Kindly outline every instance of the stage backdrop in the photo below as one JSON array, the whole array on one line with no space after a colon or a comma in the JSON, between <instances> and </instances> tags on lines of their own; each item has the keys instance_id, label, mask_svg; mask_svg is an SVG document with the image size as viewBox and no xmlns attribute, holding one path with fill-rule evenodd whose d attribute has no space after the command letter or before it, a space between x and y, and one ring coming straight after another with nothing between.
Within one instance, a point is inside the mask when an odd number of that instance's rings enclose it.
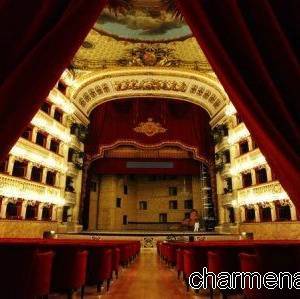
<instances>
[{"instance_id":1,"label":"stage backdrop","mask_svg":"<svg viewBox=\"0 0 300 299\"><path fill-rule=\"evenodd\" d=\"M86 153L94 157L98 156L103 157L104 151L118 146L122 144L129 144L134 145L140 148L150 148L161 147L165 145L176 145L193 152L196 159L206 162L213 160L213 146L210 132L209 117L208 113L200 107L187 102L164 99L140 99L126 99L104 103L93 110L90 116L89 138L86 144Z\"/></svg>"}]
</instances>

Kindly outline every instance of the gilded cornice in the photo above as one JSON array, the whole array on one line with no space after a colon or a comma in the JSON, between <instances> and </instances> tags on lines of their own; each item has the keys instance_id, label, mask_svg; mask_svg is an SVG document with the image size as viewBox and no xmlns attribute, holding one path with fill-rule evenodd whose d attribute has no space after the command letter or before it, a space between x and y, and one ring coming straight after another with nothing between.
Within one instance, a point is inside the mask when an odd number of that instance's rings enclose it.
<instances>
[{"instance_id":1,"label":"gilded cornice","mask_svg":"<svg viewBox=\"0 0 300 299\"><path fill-rule=\"evenodd\" d=\"M129 70L106 70L105 72L97 73L93 72L84 74L79 81L76 81L68 90L68 96L72 101L81 111L87 115L98 105L106 101L118 98L135 97L158 97L179 99L191 102L201 106L209 112L211 118L224 107L228 101L228 98L220 83L215 79L209 78L201 74L197 74L185 71L165 69L149 68L132 68Z\"/></svg>"},{"instance_id":2,"label":"gilded cornice","mask_svg":"<svg viewBox=\"0 0 300 299\"><path fill-rule=\"evenodd\" d=\"M148 42L134 42L119 40L93 30L91 30L87 37L83 46L79 49L74 58L72 64L74 68L89 70L98 70L104 68L122 67L123 63L120 62L130 58L133 52L137 49L146 49L147 53L156 53L151 51L151 49L160 49L159 56L161 58L163 53L164 60L159 62L173 61L176 60L180 64L167 63L166 65L173 67L192 68L195 70L210 71L211 68L206 58L194 37L192 37L179 41L147 43ZM153 60L145 60L141 59L138 64L142 65L147 62L153 62ZM163 66L166 63L158 63L157 67ZM85 48L85 44L90 45ZM153 55L152 58L156 58Z\"/></svg>"}]
</instances>

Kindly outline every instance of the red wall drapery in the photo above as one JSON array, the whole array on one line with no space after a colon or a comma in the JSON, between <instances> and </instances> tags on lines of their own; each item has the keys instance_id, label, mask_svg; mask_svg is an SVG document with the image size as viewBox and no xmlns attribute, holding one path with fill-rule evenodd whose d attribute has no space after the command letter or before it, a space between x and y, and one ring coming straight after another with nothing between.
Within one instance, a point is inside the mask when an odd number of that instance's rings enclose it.
<instances>
[{"instance_id":1,"label":"red wall drapery","mask_svg":"<svg viewBox=\"0 0 300 299\"><path fill-rule=\"evenodd\" d=\"M104 149L109 149L122 144L130 144L146 148L160 147L166 145L177 145L194 152L195 157L206 162L210 162L214 159L212 140L210 133L209 116L207 112L202 108L191 103L165 99L141 99L126 99L107 102L95 108L92 112L90 116L89 137L85 147L86 153L93 157L98 156L103 156ZM151 118L155 123L159 123L166 131L162 133L158 133L152 136L141 133L134 130L140 123L144 123Z\"/></svg>"},{"instance_id":2,"label":"red wall drapery","mask_svg":"<svg viewBox=\"0 0 300 299\"><path fill-rule=\"evenodd\" d=\"M279 0L270 1L264 0L189 0L177 0L178 7L181 11L222 84L241 117L249 129L271 167L290 196L299 211L300 207L300 160L299 156L300 142L299 118L300 70L299 64L300 44L300 24L299 19L300 1L291 0L287 1Z\"/></svg>"},{"instance_id":3,"label":"red wall drapery","mask_svg":"<svg viewBox=\"0 0 300 299\"><path fill-rule=\"evenodd\" d=\"M53 86L58 80L62 72L68 65L96 20L107 0L52 0L32 1L2 0L0 4L0 55L1 59L0 70L0 160L4 158L35 114Z\"/></svg>"}]
</instances>

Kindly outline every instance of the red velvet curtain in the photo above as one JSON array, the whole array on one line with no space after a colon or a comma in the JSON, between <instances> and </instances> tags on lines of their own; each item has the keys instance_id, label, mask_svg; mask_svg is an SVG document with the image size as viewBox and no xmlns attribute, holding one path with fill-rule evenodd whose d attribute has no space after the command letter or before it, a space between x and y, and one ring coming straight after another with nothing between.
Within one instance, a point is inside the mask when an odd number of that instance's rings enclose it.
<instances>
[{"instance_id":1,"label":"red velvet curtain","mask_svg":"<svg viewBox=\"0 0 300 299\"><path fill-rule=\"evenodd\" d=\"M212 161L214 156L212 142L210 134L209 116L207 112L200 107L187 102L181 102L177 100L159 99L154 99L146 98L144 99L124 99L116 101L109 101L95 108L90 115L89 136L85 146L86 153L92 156L103 154L103 149L111 147L121 142L131 144L146 146L153 146L179 144L194 151L198 158L207 161ZM148 136L145 133L137 132L134 130L142 123L146 123L149 119L158 124L167 131Z\"/></svg>"},{"instance_id":2,"label":"red velvet curtain","mask_svg":"<svg viewBox=\"0 0 300 299\"><path fill-rule=\"evenodd\" d=\"M0 5L0 55L1 59L0 66L0 160L4 158L35 114L51 89L55 85L63 71L68 65L96 20L107 0L30 0L26 1L10 0L1 0Z\"/></svg>"},{"instance_id":3,"label":"red velvet curtain","mask_svg":"<svg viewBox=\"0 0 300 299\"><path fill-rule=\"evenodd\" d=\"M177 0L178 7L181 11L222 84L241 117L249 129L271 167L290 196L296 206L300 211L300 161L299 156L300 142L299 119L300 69L299 65L300 43L300 24L299 20L300 0L274 0L270 1L264 0Z\"/></svg>"}]
</instances>

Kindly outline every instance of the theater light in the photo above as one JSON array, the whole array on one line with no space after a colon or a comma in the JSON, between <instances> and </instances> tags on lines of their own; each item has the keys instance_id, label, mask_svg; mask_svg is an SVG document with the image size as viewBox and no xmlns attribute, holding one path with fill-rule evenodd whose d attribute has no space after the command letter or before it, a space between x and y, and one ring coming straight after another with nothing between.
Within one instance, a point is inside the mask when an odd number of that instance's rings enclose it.
<instances>
[{"instance_id":1,"label":"theater light","mask_svg":"<svg viewBox=\"0 0 300 299\"><path fill-rule=\"evenodd\" d=\"M72 73L67 69L65 69L65 70L62 74L60 78L60 80L64 82L67 86L72 86L74 79Z\"/></svg>"},{"instance_id":2,"label":"theater light","mask_svg":"<svg viewBox=\"0 0 300 299\"><path fill-rule=\"evenodd\" d=\"M68 168L66 164L62 164L60 160L57 160L49 155L48 157L42 156L44 155L39 155L31 151L25 149L21 147L17 144L11 149L10 153L13 155L27 160L44 166L53 169L57 170L61 172L66 172Z\"/></svg>"},{"instance_id":3,"label":"theater light","mask_svg":"<svg viewBox=\"0 0 300 299\"><path fill-rule=\"evenodd\" d=\"M61 128L60 124L57 124L56 121L52 120L53 119L47 120L45 116L41 114L43 113L39 111L34 117L31 121L32 124L37 127L42 129L55 137L56 137L66 143L69 143L71 140L71 136L69 132L63 128Z\"/></svg>"},{"instance_id":4,"label":"theater light","mask_svg":"<svg viewBox=\"0 0 300 299\"><path fill-rule=\"evenodd\" d=\"M27 200L31 200L40 202L49 203L57 205L62 206L65 204L65 200L63 198L49 195L48 194L44 194L38 193L33 190L24 191L15 186L6 186L1 189L1 194L6 197L13 198L21 198Z\"/></svg>"},{"instance_id":5,"label":"theater light","mask_svg":"<svg viewBox=\"0 0 300 299\"><path fill-rule=\"evenodd\" d=\"M278 200L282 201L283 200L289 200L289 197L281 185L278 181L274 181L272 182L271 182L255 186L249 187L245 189L238 190L237 195L239 205L248 205L258 203L268 202L272 202Z\"/></svg>"},{"instance_id":6,"label":"theater light","mask_svg":"<svg viewBox=\"0 0 300 299\"><path fill-rule=\"evenodd\" d=\"M59 91L55 88L51 90L48 96L49 100L62 109L65 113L70 114L74 113L75 109L73 104Z\"/></svg>"},{"instance_id":7,"label":"theater light","mask_svg":"<svg viewBox=\"0 0 300 299\"><path fill-rule=\"evenodd\" d=\"M244 124L242 122L242 124L235 128L230 130L229 131L228 143L231 145L237 143L238 141L247 137L250 136L250 133Z\"/></svg>"},{"instance_id":8,"label":"theater light","mask_svg":"<svg viewBox=\"0 0 300 299\"><path fill-rule=\"evenodd\" d=\"M253 158L251 158L248 156L246 161L239 161L235 163L235 165L230 168L230 174L234 176L244 171L263 165L267 163L265 157L261 154Z\"/></svg>"},{"instance_id":9,"label":"theater light","mask_svg":"<svg viewBox=\"0 0 300 299\"><path fill-rule=\"evenodd\" d=\"M226 106L225 110L225 114L228 116L231 116L235 114L237 112L235 108L231 102Z\"/></svg>"},{"instance_id":10,"label":"theater light","mask_svg":"<svg viewBox=\"0 0 300 299\"><path fill-rule=\"evenodd\" d=\"M43 202L46 203L50 203L61 206L65 205L65 200L61 196L60 190L56 188L50 187L37 183L25 180L20 178L16 178L6 175L0 174L0 195L10 198L21 198L26 200Z\"/></svg>"},{"instance_id":11,"label":"theater light","mask_svg":"<svg viewBox=\"0 0 300 299\"><path fill-rule=\"evenodd\" d=\"M240 197L238 195L239 199L239 205L248 205L255 204L263 202L272 202L278 200L285 200L289 199L289 198L286 192L285 191L278 193L274 193L268 192L258 195L255 193L251 195L251 194L246 195L248 196Z\"/></svg>"}]
</instances>

